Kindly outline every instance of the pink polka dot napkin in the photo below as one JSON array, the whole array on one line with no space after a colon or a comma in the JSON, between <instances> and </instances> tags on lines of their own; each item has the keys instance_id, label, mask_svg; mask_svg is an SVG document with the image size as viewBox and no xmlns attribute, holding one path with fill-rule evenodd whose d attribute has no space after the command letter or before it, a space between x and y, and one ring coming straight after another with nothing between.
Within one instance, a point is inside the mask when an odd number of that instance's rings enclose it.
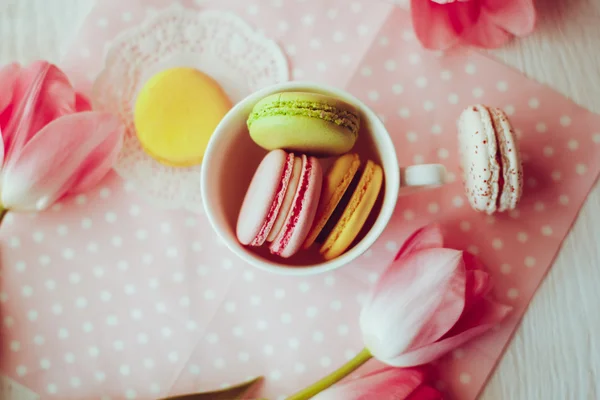
<instances>
[{"instance_id":1,"label":"pink polka dot napkin","mask_svg":"<svg viewBox=\"0 0 600 400\"><path fill-rule=\"evenodd\" d=\"M204 1L182 2L185 6L230 10L278 42L288 54L294 78L324 82L345 88L365 101L377 111L391 132L401 165L440 161L448 167L455 182L443 188L400 198L394 218L380 240L356 262L336 272L305 278L284 277L263 273L241 262L222 245L210 228L204 214L156 209L139 197L128 184L112 174L94 191L69 199L40 215L7 215L2 228L1 327L1 371L47 398L66 399L145 399L224 387L257 375L265 375L264 397L277 400L313 382L354 356L362 347L358 323L359 307L381 270L390 262L405 238L420 226L438 220L454 234L447 238L450 245L479 254L494 276L496 298L516 308L504 325L435 363L437 385L451 399L472 400L480 392L558 250L600 170L600 119L557 93L484 56L469 52L443 56L422 50L413 35L408 14L384 2L335 0ZM478 214L469 209L459 180L455 122L461 109L478 101L501 107L510 115L522 145L526 183L525 195L517 211L492 217ZM101 1L89 16L64 66L81 80L93 77L101 68L104 45L120 31L143 20L149 7L160 10L169 1Z\"/></svg>"}]
</instances>

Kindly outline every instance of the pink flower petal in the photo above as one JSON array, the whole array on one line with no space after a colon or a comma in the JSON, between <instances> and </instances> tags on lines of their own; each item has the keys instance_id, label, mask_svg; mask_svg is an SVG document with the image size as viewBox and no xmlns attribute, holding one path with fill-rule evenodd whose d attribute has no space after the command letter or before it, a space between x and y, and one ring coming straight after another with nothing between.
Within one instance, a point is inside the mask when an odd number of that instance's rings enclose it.
<instances>
[{"instance_id":1,"label":"pink flower petal","mask_svg":"<svg viewBox=\"0 0 600 400\"><path fill-rule=\"evenodd\" d=\"M409 353L403 354L396 358L394 365L404 367L416 366L428 363L441 357L450 351L460 346L478 336L484 333L499 323L510 313L512 307L497 303L485 299L480 302L475 311L469 313L453 328L451 332L456 332L456 336L451 334L439 341L423 347Z\"/></svg>"},{"instance_id":2,"label":"pink flower petal","mask_svg":"<svg viewBox=\"0 0 600 400\"><path fill-rule=\"evenodd\" d=\"M97 180L102 171L107 172L102 153L108 158L114 157L114 152L109 146L117 146L124 131L118 119L111 114L96 112L83 112L62 117L48 124L28 142L22 150L8 159L5 167L2 171L2 185L1 202L5 208L27 211L44 209L65 194L75 185L84 182L88 185L92 182L84 174L89 173Z\"/></svg>"},{"instance_id":3,"label":"pink flower petal","mask_svg":"<svg viewBox=\"0 0 600 400\"><path fill-rule=\"evenodd\" d=\"M465 271L461 252L449 249L428 249L412 253L393 263L380 281L378 287L373 293L371 298L363 308L360 317L360 324L366 346L376 358L385 363L395 366L394 357L421 343L437 339L450 330L460 317L464 306L464 299Z\"/></svg>"},{"instance_id":4,"label":"pink flower petal","mask_svg":"<svg viewBox=\"0 0 600 400\"><path fill-rule=\"evenodd\" d=\"M471 253L467 252L463 252L463 257L465 264L466 269L469 270L478 270L485 271L486 269L480 259Z\"/></svg>"},{"instance_id":5,"label":"pink flower petal","mask_svg":"<svg viewBox=\"0 0 600 400\"><path fill-rule=\"evenodd\" d=\"M14 92L19 77L20 69L20 65L16 63L12 63L5 66L0 69L0 88L3 88L0 92L0 166L3 164L5 152L3 129L7 126L12 110L12 104Z\"/></svg>"},{"instance_id":6,"label":"pink flower petal","mask_svg":"<svg viewBox=\"0 0 600 400\"><path fill-rule=\"evenodd\" d=\"M112 168L116 162L122 148L124 132L125 130L124 126L121 126L94 150L80 166L80 174L66 194L70 194L84 192L96 186L106 175Z\"/></svg>"},{"instance_id":7,"label":"pink flower petal","mask_svg":"<svg viewBox=\"0 0 600 400\"><path fill-rule=\"evenodd\" d=\"M449 331L445 337L446 338L459 334L459 333L480 325L493 324L497 324L507 316L512 309L512 307L483 297L479 302L471 306L468 312L464 313L454 327Z\"/></svg>"},{"instance_id":8,"label":"pink flower petal","mask_svg":"<svg viewBox=\"0 0 600 400\"><path fill-rule=\"evenodd\" d=\"M25 69L21 69L19 78L15 85L13 95L13 101L10 119L6 121L3 137L5 146L7 150L11 147L16 132L25 132L26 139L21 141L25 144L29 136L33 135L36 132L31 132L31 120L38 97L49 68L49 64L44 62L38 62Z\"/></svg>"},{"instance_id":9,"label":"pink flower petal","mask_svg":"<svg viewBox=\"0 0 600 400\"><path fill-rule=\"evenodd\" d=\"M495 23L492 17L489 13L482 11L476 24L472 26L461 35L461 40L474 46L491 49L494 48L498 48L509 42L514 37L509 33Z\"/></svg>"},{"instance_id":10,"label":"pink flower petal","mask_svg":"<svg viewBox=\"0 0 600 400\"><path fill-rule=\"evenodd\" d=\"M372 372L365 376L338 384L320 393L312 398L312 400L373 400L392 399L403 400L409 398L410 395L422 385L425 377L422 371L414 369L407 369L386 368ZM421 399L417 397L413 399Z\"/></svg>"},{"instance_id":11,"label":"pink flower petal","mask_svg":"<svg viewBox=\"0 0 600 400\"><path fill-rule=\"evenodd\" d=\"M483 271L477 270L466 271L465 303L465 310L468 310L472 306L481 300L484 296L488 294L491 289L491 280L489 274Z\"/></svg>"},{"instance_id":12,"label":"pink flower petal","mask_svg":"<svg viewBox=\"0 0 600 400\"><path fill-rule=\"evenodd\" d=\"M483 297L488 294L492 286L491 278L485 269L479 258L468 252L463 252L463 258L467 272L466 276L465 303L466 301L465 309L469 309L471 305L479 301Z\"/></svg>"},{"instance_id":13,"label":"pink flower petal","mask_svg":"<svg viewBox=\"0 0 600 400\"><path fill-rule=\"evenodd\" d=\"M411 0L411 12L414 29L419 40L425 48L437 50L444 50L450 48L458 42L463 32L468 29L477 21L480 9L480 5L479 1L460 1L447 4L439 4L429 0Z\"/></svg>"},{"instance_id":14,"label":"pink flower petal","mask_svg":"<svg viewBox=\"0 0 600 400\"><path fill-rule=\"evenodd\" d=\"M80 93L76 93L76 102L75 107L77 112L90 111L92 110L92 106L89 99L84 95Z\"/></svg>"},{"instance_id":15,"label":"pink flower petal","mask_svg":"<svg viewBox=\"0 0 600 400\"><path fill-rule=\"evenodd\" d=\"M484 11L488 16L489 20L506 31L516 36L524 36L533 32L536 22L536 12L533 0L484 0L482 6Z\"/></svg>"},{"instance_id":16,"label":"pink flower petal","mask_svg":"<svg viewBox=\"0 0 600 400\"><path fill-rule=\"evenodd\" d=\"M2 89L0 92L0 116L9 107L13 99L13 93L18 80L20 70L20 66L16 63L12 63L5 66L0 69L0 86ZM0 130L3 126L0 119Z\"/></svg>"},{"instance_id":17,"label":"pink flower petal","mask_svg":"<svg viewBox=\"0 0 600 400\"><path fill-rule=\"evenodd\" d=\"M0 127L0 167L3 163L4 159L4 152L5 152L4 148L4 144L2 138L2 131Z\"/></svg>"},{"instance_id":18,"label":"pink flower petal","mask_svg":"<svg viewBox=\"0 0 600 400\"><path fill-rule=\"evenodd\" d=\"M427 386L422 385L413 392L406 400L443 400L443 395L439 391Z\"/></svg>"},{"instance_id":19,"label":"pink flower petal","mask_svg":"<svg viewBox=\"0 0 600 400\"><path fill-rule=\"evenodd\" d=\"M55 66L46 62L40 61L33 64L26 69L22 70L21 76L15 89L13 109L13 113L3 135L8 160L15 153L20 152L25 145L36 133L50 122L64 115L70 114L75 111L75 92L65 74Z\"/></svg>"},{"instance_id":20,"label":"pink flower petal","mask_svg":"<svg viewBox=\"0 0 600 400\"><path fill-rule=\"evenodd\" d=\"M463 266L461 266L448 282L447 286L443 291L432 295L441 297L441 300L437 308L423 325L420 332L407 350L415 349L436 341L443 337L459 319L465 309L466 295L465 297L466 279L465 272Z\"/></svg>"},{"instance_id":21,"label":"pink flower petal","mask_svg":"<svg viewBox=\"0 0 600 400\"><path fill-rule=\"evenodd\" d=\"M434 248L439 248L443 247L443 235L438 224L431 224L419 229L410 236L405 242L397 254L395 260L397 260L401 257L415 251Z\"/></svg>"}]
</instances>

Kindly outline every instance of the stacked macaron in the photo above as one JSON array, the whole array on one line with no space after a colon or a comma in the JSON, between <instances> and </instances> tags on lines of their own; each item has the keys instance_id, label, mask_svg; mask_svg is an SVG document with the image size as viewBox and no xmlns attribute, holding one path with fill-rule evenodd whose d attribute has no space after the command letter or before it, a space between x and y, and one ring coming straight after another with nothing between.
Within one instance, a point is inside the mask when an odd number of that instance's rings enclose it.
<instances>
[{"instance_id":1,"label":"stacked macaron","mask_svg":"<svg viewBox=\"0 0 600 400\"><path fill-rule=\"evenodd\" d=\"M304 154L298 155L279 149L268 153L257 168L245 197L237 224L237 236L241 244L253 246L261 246L268 242L271 253L287 258L291 256L301 248L316 213L319 195L321 191L322 173L319 161L315 158Z\"/></svg>"},{"instance_id":2,"label":"stacked macaron","mask_svg":"<svg viewBox=\"0 0 600 400\"><path fill-rule=\"evenodd\" d=\"M361 160L358 154L350 153L356 142L361 124L360 114L354 106L340 99L315 93L295 92L284 92L267 96L255 105L247 120L249 134L256 144L269 151L259 164L247 190L237 221L237 236L240 243L246 246L268 246L271 253L284 258L291 257L318 244L320 253L325 260L334 259L349 249L363 228L374 206L383 185L383 169L371 160ZM319 158L337 157L324 175Z\"/></svg>"},{"instance_id":3,"label":"stacked macaron","mask_svg":"<svg viewBox=\"0 0 600 400\"><path fill-rule=\"evenodd\" d=\"M383 183L383 172L381 167L369 159L363 163L357 153L344 154L332 164L325 178L318 209L312 227L304 244L304 248L308 249L316 241L322 241L320 252L326 261L337 257L346 251L355 239L364 225L375 204Z\"/></svg>"}]
</instances>

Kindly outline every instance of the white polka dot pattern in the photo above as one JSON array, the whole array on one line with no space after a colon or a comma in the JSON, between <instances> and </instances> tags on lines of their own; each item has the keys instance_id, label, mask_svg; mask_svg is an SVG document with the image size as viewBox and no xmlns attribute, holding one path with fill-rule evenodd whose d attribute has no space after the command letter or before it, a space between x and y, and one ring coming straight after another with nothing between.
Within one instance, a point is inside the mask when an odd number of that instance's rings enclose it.
<instances>
[{"instance_id":1,"label":"white polka dot pattern","mask_svg":"<svg viewBox=\"0 0 600 400\"><path fill-rule=\"evenodd\" d=\"M362 347L357 315L372 285L411 231L431 221L441 221L448 232L448 245L478 253L496 279L495 296L522 311L541 280L599 170L600 136L598 118L511 70L480 56L442 56L421 50L411 30L407 14L384 3L363 0L228 2L201 0L199 7L229 8L285 47L294 79L308 79L344 87L371 105L388 126L401 163L444 162L454 183L438 190L401 197L390 225L377 243L348 268L320 276L294 279L266 274L242 263L228 251L210 229L205 215L155 209L138 198L130 185L111 175L98 189L58 204L45 214L30 216L8 214L1 228L7 248L3 255L0 301L3 307L2 348L6 372L50 398L155 398L161 395L219 388L261 374L267 377L263 397L279 398L314 381L353 356ZM519 209L506 215L488 217L474 213L465 202L456 161L455 119L462 108L476 101L497 104L510 115L521 138L528 186ZM462 399L474 399L515 327L516 318L496 332L458 350L436 364L441 378L438 387ZM140 22L144 15L124 1L107 6L102 2L91 15L77 50L70 55L72 65L87 65L92 74L101 65L92 40L106 40L109 31Z\"/></svg>"}]
</instances>

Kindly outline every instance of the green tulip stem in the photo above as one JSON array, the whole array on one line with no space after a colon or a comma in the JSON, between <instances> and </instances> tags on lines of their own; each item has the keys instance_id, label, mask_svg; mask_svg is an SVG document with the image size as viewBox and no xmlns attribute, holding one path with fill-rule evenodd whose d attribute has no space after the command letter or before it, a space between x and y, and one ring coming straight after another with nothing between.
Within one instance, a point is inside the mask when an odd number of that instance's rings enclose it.
<instances>
[{"instance_id":1,"label":"green tulip stem","mask_svg":"<svg viewBox=\"0 0 600 400\"><path fill-rule=\"evenodd\" d=\"M285 400L306 400L311 398L317 394L333 385L347 376L357 369L370 359L372 358L371 353L365 348L352 359L335 371L313 384L289 397Z\"/></svg>"}]
</instances>

